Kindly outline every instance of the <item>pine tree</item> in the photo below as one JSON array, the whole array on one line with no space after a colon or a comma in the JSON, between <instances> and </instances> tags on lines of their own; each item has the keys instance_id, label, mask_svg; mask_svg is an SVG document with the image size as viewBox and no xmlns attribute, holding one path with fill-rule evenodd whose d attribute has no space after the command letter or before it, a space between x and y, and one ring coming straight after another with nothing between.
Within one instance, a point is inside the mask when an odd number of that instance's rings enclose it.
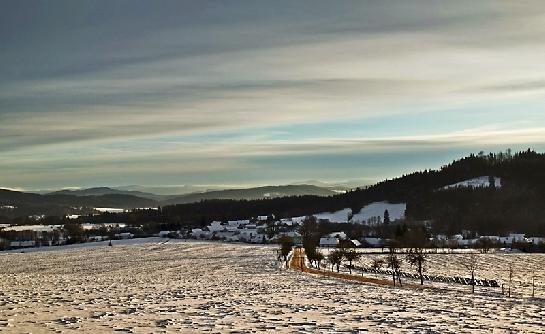
<instances>
[{"instance_id":1,"label":"pine tree","mask_svg":"<svg viewBox=\"0 0 545 334\"><path fill-rule=\"evenodd\" d=\"M386 209L384 212L384 216L383 221L384 219L384 224L389 224L390 222L390 218L389 211Z\"/></svg>"}]
</instances>

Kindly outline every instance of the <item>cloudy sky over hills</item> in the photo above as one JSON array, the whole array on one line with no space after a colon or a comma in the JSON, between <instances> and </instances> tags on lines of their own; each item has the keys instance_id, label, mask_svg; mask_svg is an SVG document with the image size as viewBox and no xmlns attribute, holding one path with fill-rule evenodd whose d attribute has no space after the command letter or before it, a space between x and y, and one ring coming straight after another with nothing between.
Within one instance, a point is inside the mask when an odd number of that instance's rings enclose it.
<instances>
[{"instance_id":1,"label":"cloudy sky over hills","mask_svg":"<svg viewBox=\"0 0 545 334\"><path fill-rule=\"evenodd\" d=\"M472 151L545 147L545 7L541 1L401 1L397 2L367 1L3 1L0 21L0 186L31 188L133 184L273 184L308 179L332 180L355 179L377 180L422 168L434 167Z\"/></svg>"}]
</instances>

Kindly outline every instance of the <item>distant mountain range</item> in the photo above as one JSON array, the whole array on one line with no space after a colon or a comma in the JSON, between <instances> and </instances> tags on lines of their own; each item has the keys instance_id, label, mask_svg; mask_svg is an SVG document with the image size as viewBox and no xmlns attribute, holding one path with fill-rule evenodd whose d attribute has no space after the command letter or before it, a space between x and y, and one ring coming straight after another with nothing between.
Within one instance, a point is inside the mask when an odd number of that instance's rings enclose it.
<instances>
[{"instance_id":1,"label":"distant mountain range","mask_svg":"<svg viewBox=\"0 0 545 334\"><path fill-rule=\"evenodd\" d=\"M4 189L0 189L0 206L11 206L16 207L8 212L0 212L0 215L7 214L14 216L35 215L62 215L72 213L88 213L92 211L92 208L103 207L122 208L127 209L134 208L157 207L157 200L130 195L120 194L84 195L80 196L69 194L54 194L46 195L13 191Z\"/></svg>"},{"instance_id":2,"label":"distant mountain range","mask_svg":"<svg viewBox=\"0 0 545 334\"><path fill-rule=\"evenodd\" d=\"M148 193L139 191L126 191L108 187L93 187L95 188L79 189L76 190L66 189L52 192L45 194L49 196L53 195L88 196L116 195L127 195L134 196L151 199L157 199L158 195L152 193Z\"/></svg>"},{"instance_id":3,"label":"distant mountain range","mask_svg":"<svg viewBox=\"0 0 545 334\"><path fill-rule=\"evenodd\" d=\"M321 196L331 196L337 194L335 191L328 189L312 185L287 185L283 186L268 186L245 189L230 189L218 191L212 191L200 193L196 193L178 196L162 201L163 205L182 204L196 202L209 199L231 199L235 200L242 199L246 199L250 200L255 199L271 198L308 195Z\"/></svg>"},{"instance_id":4,"label":"distant mountain range","mask_svg":"<svg viewBox=\"0 0 545 334\"><path fill-rule=\"evenodd\" d=\"M162 205L187 203L196 202L206 199L256 199L306 195L325 196L330 196L343 191L338 189L340 187L332 187L336 190L310 185L303 184L299 185L267 186L260 187L236 189L214 190L178 195L160 195L152 193L138 191L120 190L115 188L105 187L99 187L74 190L70 189L55 191L44 195L50 196L61 195L82 197L83 196L123 195L140 197L155 200Z\"/></svg>"},{"instance_id":5,"label":"distant mountain range","mask_svg":"<svg viewBox=\"0 0 545 334\"><path fill-rule=\"evenodd\" d=\"M331 196L337 194L339 190L333 190L312 185L285 185L283 186L268 186L244 189L230 189L199 192L181 195L160 195L152 193L133 190L123 190L107 187L98 187L83 189L66 189L43 194L22 192L4 189L0 189L0 206L14 206L18 209L11 214L55 214L59 212L72 213L80 211L87 212L91 209L97 207L124 208L124 209L154 207L166 205L191 203L209 199L250 199L258 199L308 195L319 196Z\"/></svg>"}]
</instances>

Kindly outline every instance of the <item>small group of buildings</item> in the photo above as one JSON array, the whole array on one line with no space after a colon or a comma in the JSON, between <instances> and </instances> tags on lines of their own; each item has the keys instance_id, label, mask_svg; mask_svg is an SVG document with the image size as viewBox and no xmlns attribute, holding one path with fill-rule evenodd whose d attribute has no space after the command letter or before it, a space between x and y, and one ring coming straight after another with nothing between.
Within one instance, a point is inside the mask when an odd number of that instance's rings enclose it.
<instances>
[{"instance_id":1,"label":"small group of buildings","mask_svg":"<svg viewBox=\"0 0 545 334\"><path fill-rule=\"evenodd\" d=\"M450 237L440 234L431 240L440 244L445 244L446 246L465 247L469 247L485 243L498 246L511 246L518 243L527 243L537 245L545 242L545 237L528 237L524 234L518 233L510 233L509 235L505 236L490 235L473 237L474 238L466 238L461 234L457 234Z\"/></svg>"},{"instance_id":2,"label":"small group of buildings","mask_svg":"<svg viewBox=\"0 0 545 334\"><path fill-rule=\"evenodd\" d=\"M220 240L232 242L263 243L270 242L284 235L297 239L300 235L297 230L303 219L285 219L275 220L267 216L259 216L250 220L230 220L225 222L219 221L214 221L203 228L195 228L190 231L189 237L196 239L213 240Z\"/></svg>"},{"instance_id":3,"label":"small group of buildings","mask_svg":"<svg viewBox=\"0 0 545 334\"><path fill-rule=\"evenodd\" d=\"M333 247L337 247L343 243L347 246L356 247L381 247L385 244L385 240L381 238L375 237L364 237L358 240L354 239L349 239L345 232L334 232L320 238L319 242L319 246L328 248Z\"/></svg>"}]
</instances>

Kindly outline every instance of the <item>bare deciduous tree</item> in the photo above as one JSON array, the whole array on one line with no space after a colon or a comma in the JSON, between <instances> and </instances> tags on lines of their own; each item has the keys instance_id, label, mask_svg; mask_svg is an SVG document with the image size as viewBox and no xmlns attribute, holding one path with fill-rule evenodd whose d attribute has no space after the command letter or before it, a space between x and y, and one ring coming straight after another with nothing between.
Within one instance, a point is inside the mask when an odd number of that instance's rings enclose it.
<instances>
[{"instance_id":1,"label":"bare deciduous tree","mask_svg":"<svg viewBox=\"0 0 545 334\"><path fill-rule=\"evenodd\" d=\"M291 251L294 244L292 238L284 235L278 240L280 244L280 253L286 263L286 267L287 266L288 256Z\"/></svg>"},{"instance_id":2,"label":"bare deciduous tree","mask_svg":"<svg viewBox=\"0 0 545 334\"><path fill-rule=\"evenodd\" d=\"M328 261L332 266L332 272L335 265L338 273L340 270L340 265L344 256L343 252L340 250L332 250L328 256Z\"/></svg>"},{"instance_id":3,"label":"bare deciduous tree","mask_svg":"<svg viewBox=\"0 0 545 334\"><path fill-rule=\"evenodd\" d=\"M514 273L514 266L512 262L510 262L508 266L509 285L508 290L508 297L511 297L511 291L512 281Z\"/></svg>"},{"instance_id":4,"label":"bare deciduous tree","mask_svg":"<svg viewBox=\"0 0 545 334\"><path fill-rule=\"evenodd\" d=\"M423 273L425 269L425 263L427 260L427 255L422 248L415 248L409 250L409 254L407 256L407 260L411 265L412 266L416 268L417 272L419 275L421 283L422 286L424 282Z\"/></svg>"},{"instance_id":5,"label":"bare deciduous tree","mask_svg":"<svg viewBox=\"0 0 545 334\"><path fill-rule=\"evenodd\" d=\"M402 286L401 279L399 273L399 272L401 265L401 258L400 260L395 252L395 248L390 246L390 250L386 260L387 265L392 271L393 284L395 287L396 281L396 276L398 279L399 285Z\"/></svg>"},{"instance_id":6,"label":"bare deciduous tree","mask_svg":"<svg viewBox=\"0 0 545 334\"><path fill-rule=\"evenodd\" d=\"M376 271L383 267L384 261L381 259L375 258L377 259L374 259L371 265L371 267ZM363 272L362 273L363 275Z\"/></svg>"},{"instance_id":7,"label":"bare deciduous tree","mask_svg":"<svg viewBox=\"0 0 545 334\"><path fill-rule=\"evenodd\" d=\"M348 250L344 251L344 257L348 262L349 260L349 269L350 275L352 272L352 265L353 261L357 261L361 256L361 253L360 253L353 249Z\"/></svg>"},{"instance_id":8,"label":"bare deciduous tree","mask_svg":"<svg viewBox=\"0 0 545 334\"><path fill-rule=\"evenodd\" d=\"M475 289L475 273L478 268L479 264L477 255L475 253L471 253L469 257L463 264L465 268L469 271L470 271L471 277L472 293L474 293Z\"/></svg>"},{"instance_id":9,"label":"bare deciduous tree","mask_svg":"<svg viewBox=\"0 0 545 334\"><path fill-rule=\"evenodd\" d=\"M318 250L316 250L314 254L314 259L316 263L318 271L319 269L320 271L320 264L324 259L324 255Z\"/></svg>"}]
</instances>

